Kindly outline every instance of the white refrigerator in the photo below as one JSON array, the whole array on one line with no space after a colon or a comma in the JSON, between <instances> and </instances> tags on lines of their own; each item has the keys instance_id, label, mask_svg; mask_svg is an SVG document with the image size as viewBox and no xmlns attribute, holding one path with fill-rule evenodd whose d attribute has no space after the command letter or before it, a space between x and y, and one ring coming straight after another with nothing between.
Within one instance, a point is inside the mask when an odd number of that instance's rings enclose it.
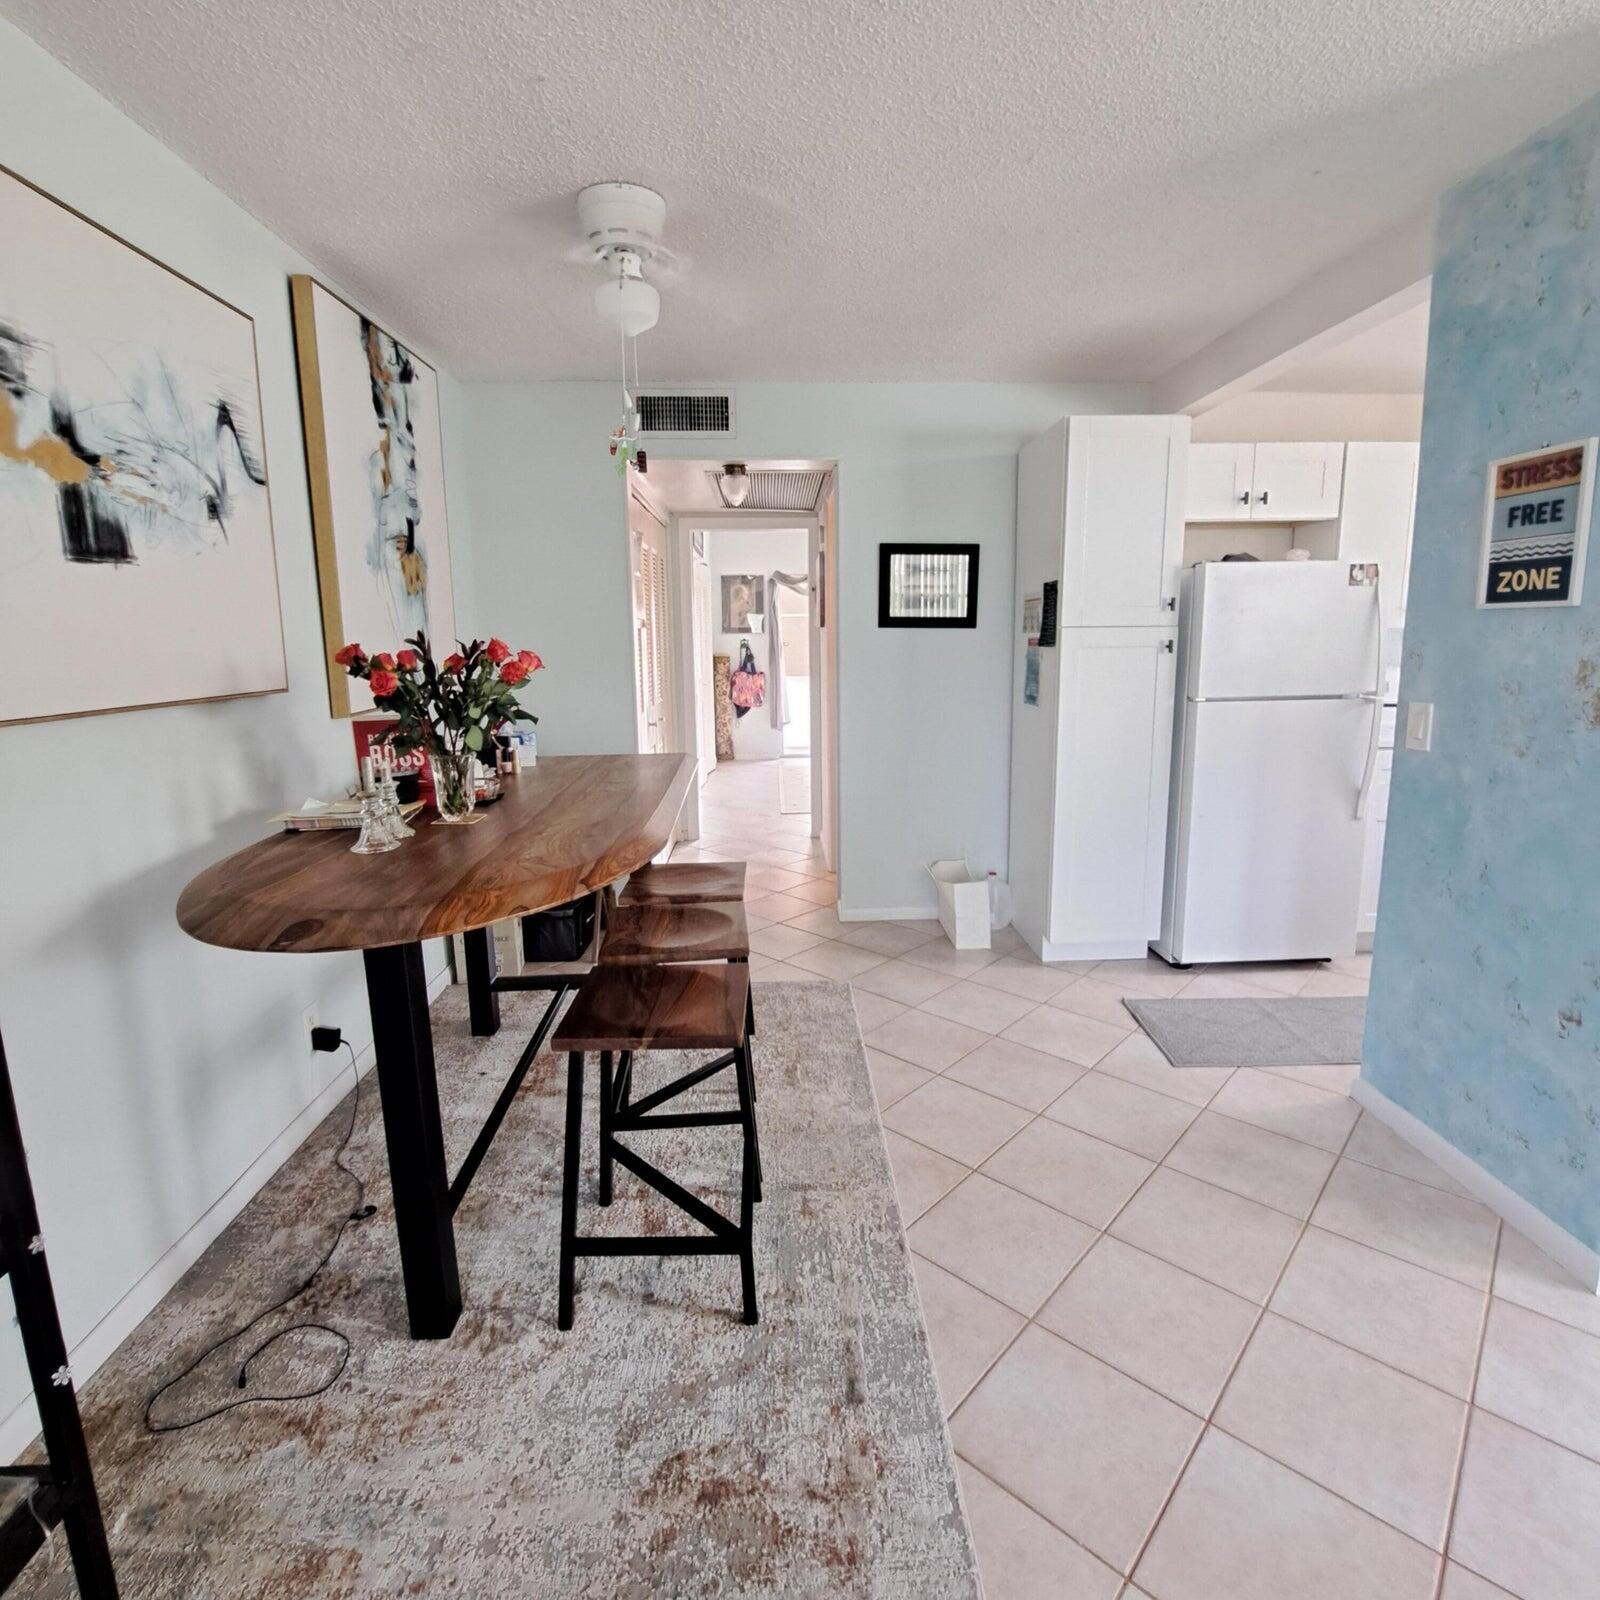
<instances>
[{"instance_id":1,"label":"white refrigerator","mask_svg":"<svg viewBox=\"0 0 1600 1600\"><path fill-rule=\"evenodd\" d=\"M1355 952L1367 805L1376 768L1382 700L1380 588L1339 561L1203 563L1185 572L1181 597L1177 697L1162 931L1154 949L1173 963L1333 958Z\"/></svg>"}]
</instances>

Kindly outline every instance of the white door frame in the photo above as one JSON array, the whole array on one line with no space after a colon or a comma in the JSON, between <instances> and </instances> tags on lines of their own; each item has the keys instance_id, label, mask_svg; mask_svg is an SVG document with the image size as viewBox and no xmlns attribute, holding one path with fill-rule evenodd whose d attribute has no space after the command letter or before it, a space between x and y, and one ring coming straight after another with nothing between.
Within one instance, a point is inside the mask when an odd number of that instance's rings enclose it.
<instances>
[{"instance_id":1,"label":"white door frame","mask_svg":"<svg viewBox=\"0 0 1600 1600\"><path fill-rule=\"evenodd\" d=\"M737 527L755 531L805 530L808 536L808 549L814 552L822 535L820 517L814 514L758 512L704 511L672 514L669 519L668 542L670 581L671 619L669 630L671 676L670 693L677 728L693 726L695 662L693 658L691 530ZM700 837L699 785L693 785L680 816L679 839L690 840ZM820 661L815 561L810 567L810 650L814 670ZM821 752L819 699L821 691L820 677L812 678L812 761L817 763ZM821 832L821 809L816 800L820 791L814 764L812 826L813 837ZM829 767L837 758L830 753Z\"/></svg>"}]
</instances>

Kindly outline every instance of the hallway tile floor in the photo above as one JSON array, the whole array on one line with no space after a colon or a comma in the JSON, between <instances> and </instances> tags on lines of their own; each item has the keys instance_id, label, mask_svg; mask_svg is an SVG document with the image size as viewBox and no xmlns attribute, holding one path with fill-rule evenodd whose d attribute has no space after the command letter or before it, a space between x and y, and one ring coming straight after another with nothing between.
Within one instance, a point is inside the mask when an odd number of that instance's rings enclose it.
<instances>
[{"instance_id":1,"label":"hallway tile floor","mask_svg":"<svg viewBox=\"0 0 1600 1600\"><path fill-rule=\"evenodd\" d=\"M1589 1600L1600 1568L1600 1301L1348 1097L1355 1068L1172 1069L1120 1003L1123 995L1361 994L1368 960L1176 971L1157 960L1041 965L1008 929L984 952L955 952L935 922L842 923L833 910L836 887L805 818L778 814L775 763L720 766L702 791L702 840L676 857L762 859L748 892L756 982L838 978L852 985L988 1596L1003 1600Z\"/></svg>"}]
</instances>

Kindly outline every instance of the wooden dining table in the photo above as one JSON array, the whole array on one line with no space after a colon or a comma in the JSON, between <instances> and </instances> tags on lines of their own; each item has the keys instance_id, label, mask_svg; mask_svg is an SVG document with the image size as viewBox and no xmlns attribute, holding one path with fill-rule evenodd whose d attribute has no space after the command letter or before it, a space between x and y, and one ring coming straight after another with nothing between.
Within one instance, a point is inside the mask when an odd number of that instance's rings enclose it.
<instances>
[{"instance_id":1,"label":"wooden dining table","mask_svg":"<svg viewBox=\"0 0 1600 1600\"><path fill-rule=\"evenodd\" d=\"M687 754L549 757L505 780L502 798L476 811L470 824L443 824L430 809L411 819L416 834L390 853L355 855L349 830L274 834L211 866L190 882L177 901L178 924L197 941L232 949L280 953L363 952L409 1327L413 1338L447 1338L462 1306L452 1217L550 1026L571 973L524 981L495 974L490 924L568 904L641 868L669 844L696 767ZM421 941L459 933L465 936L472 1032L483 1037L499 1027L498 994L506 988L552 988L556 995L454 1179L447 1169Z\"/></svg>"}]
</instances>

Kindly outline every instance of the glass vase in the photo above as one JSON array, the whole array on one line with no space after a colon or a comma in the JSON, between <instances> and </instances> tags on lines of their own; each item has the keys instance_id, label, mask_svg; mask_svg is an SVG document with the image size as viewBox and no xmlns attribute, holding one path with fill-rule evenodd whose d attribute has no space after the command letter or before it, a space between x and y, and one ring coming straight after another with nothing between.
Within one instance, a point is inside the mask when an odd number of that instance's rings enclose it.
<instances>
[{"instance_id":1,"label":"glass vase","mask_svg":"<svg viewBox=\"0 0 1600 1600\"><path fill-rule=\"evenodd\" d=\"M440 821L444 823L461 823L470 819L476 800L476 787L473 774L474 756L469 750L431 752L429 757L434 793L434 804Z\"/></svg>"}]
</instances>

